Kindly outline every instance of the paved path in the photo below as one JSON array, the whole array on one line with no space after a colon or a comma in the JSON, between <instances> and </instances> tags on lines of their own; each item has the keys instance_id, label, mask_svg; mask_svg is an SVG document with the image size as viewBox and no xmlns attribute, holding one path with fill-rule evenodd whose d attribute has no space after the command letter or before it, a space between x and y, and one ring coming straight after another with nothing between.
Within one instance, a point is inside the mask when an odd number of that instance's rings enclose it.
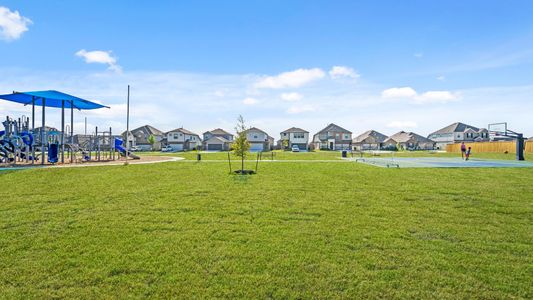
<instances>
[{"instance_id":1,"label":"paved path","mask_svg":"<svg viewBox=\"0 0 533 300\"><path fill-rule=\"evenodd\" d=\"M115 161L96 163L85 163L69 164L52 166L44 166L44 168L63 168L84 167L88 167L109 166L124 165L125 161L121 160L119 161ZM161 156L160 159L143 161L142 159L137 161L131 159L127 162L132 165L149 164L169 162L179 161L186 160L182 157L175 157Z\"/></svg>"}]
</instances>

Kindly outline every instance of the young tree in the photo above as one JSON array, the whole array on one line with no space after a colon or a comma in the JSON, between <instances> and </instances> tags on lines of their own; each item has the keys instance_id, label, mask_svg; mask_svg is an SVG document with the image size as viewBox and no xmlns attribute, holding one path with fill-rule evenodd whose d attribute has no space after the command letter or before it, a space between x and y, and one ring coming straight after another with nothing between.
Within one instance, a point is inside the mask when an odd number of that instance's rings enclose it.
<instances>
[{"instance_id":1,"label":"young tree","mask_svg":"<svg viewBox=\"0 0 533 300\"><path fill-rule=\"evenodd\" d=\"M287 150L289 147L289 140L282 140L282 144L283 150Z\"/></svg>"},{"instance_id":2,"label":"young tree","mask_svg":"<svg viewBox=\"0 0 533 300\"><path fill-rule=\"evenodd\" d=\"M153 147L156 141L155 137L154 135L150 135L147 139L148 143L151 145L151 149L153 152Z\"/></svg>"},{"instance_id":3,"label":"young tree","mask_svg":"<svg viewBox=\"0 0 533 300\"><path fill-rule=\"evenodd\" d=\"M245 124L244 118L240 115L239 115L237 124L235 128L237 136L232 145L233 146L233 150L236 156L241 157L241 175L245 174L244 173L244 161L247 154L250 148L250 144L246 137L246 132L247 128Z\"/></svg>"}]
</instances>

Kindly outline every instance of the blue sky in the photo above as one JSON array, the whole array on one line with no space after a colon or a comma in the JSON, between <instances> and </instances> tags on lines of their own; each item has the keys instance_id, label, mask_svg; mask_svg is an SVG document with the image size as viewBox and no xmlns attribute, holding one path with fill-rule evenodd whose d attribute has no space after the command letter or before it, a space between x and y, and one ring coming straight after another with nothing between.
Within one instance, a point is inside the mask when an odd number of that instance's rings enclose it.
<instances>
[{"instance_id":1,"label":"blue sky","mask_svg":"<svg viewBox=\"0 0 533 300\"><path fill-rule=\"evenodd\" d=\"M127 1L1 1L0 20L3 36L0 40L0 94L18 90L59 89L90 99L96 99L111 105L112 109L104 112L79 113L78 117L87 116L91 125L108 126L123 130L125 85L132 84L133 126L149 123L164 130L182 126L200 132L217 127L232 129L238 114L243 114L248 123L262 128L277 138L279 131L292 126L304 127L313 133L332 121L357 133L374 128L388 135L403 129L426 134L458 120L484 128L488 122L508 121L511 128L533 135L533 125L531 121L533 81L533 5L531 1L361 1L192 1L188 2L168 1L139 2ZM28 113L26 109L0 103L0 115ZM5 27L14 23L23 25L7 32ZM59 117L52 114L50 124L57 124ZM77 132L83 128L77 123Z\"/></svg>"}]
</instances>

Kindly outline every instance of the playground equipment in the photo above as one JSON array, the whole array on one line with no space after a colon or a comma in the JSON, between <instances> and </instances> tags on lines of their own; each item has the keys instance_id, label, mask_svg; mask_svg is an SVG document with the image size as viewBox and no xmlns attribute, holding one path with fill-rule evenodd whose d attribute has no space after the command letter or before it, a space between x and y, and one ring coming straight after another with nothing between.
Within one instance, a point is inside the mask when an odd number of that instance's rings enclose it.
<instances>
[{"instance_id":1,"label":"playground equipment","mask_svg":"<svg viewBox=\"0 0 533 300\"><path fill-rule=\"evenodd\" d=\"M506 121L501 123L494 123L488 124L488 128L489 134L491 138L503 136L504 137L508 137L512 138L516 140L516 160L522 161L525 160L524 155L524 138L522 133L518 133L508 129Z\"/></svg>"},{"instance_id":2,"label":"playground equipment","mask_svg":"<svg viewBox=\"0 0 533 300\"><path fill-rule=\"evenodd\" d=\"M40 163L44 165L45 161L44 157L47 153L55 155L57 149L57 163L59 160L59 152L61 152L61 162L64 162L65 146L65 109L70 109L70 119L71 123L70 130L70 136L73 137L73 131L74 109L81 110L89 110L109 107L83 99L64 93L52 90L46 91L20 92L14 92L11 94L0 95L0 99L9 101L25 105L31 105L31 130L29 130L29 120L27 119L23 123L28 133L35 134L35 110L36 106L42 106L42 116L41 120L42 124L39 136L41 158ZM59 138L54 140L53 146L51 145L45 130L46 107L61 108L61 128ZM32 151L32 158L36 158L35 150L38 146L35 142L31 145ZM2 160L8 162L14 162L13 157L7 157ZM6 130L7 136L2 140L10 139L11 131ZM52 157L47 161L51 162L56 161L56 157ZM20 156L20 151L13 156ZM29 153L25 153L29 161ZM4 142L5 145L10 146L8 142ZM17 136L18 132L12 131ZM32 159L33 164L36 159ZM18 126L21 124L20 119ZM50 145L52 149L48 149Z\"/></svg>"},{"instance_id":3,"label":"playground equipment","mask_svg":"<svg viewBox=\"0 0 533 300\"><path fill-rule=\"evenodd\" d=\"M72 163L76 154L81 151L85 159L90 160L90 151L96 151L96 158L101 161L103 153L104 159L114 159L114 148L111 139L111 130L103 136L96 131L94 141L89 145L89 155L86 155L85 146L73 142L74 135L73 131L74 109L81 110L91 110L109 107L64 93L52 90L46 91L22 92L14 92L10 94L0 95L0 99L31 106L31 131L29 118L24 117L16 121L8 118L3 126L7 129L0 134L1 141L0 146L0 162L13 164L23 160L33 163L40 157L35 152L39 150L41 158L40 163L64 163L66 149ZM45 124L46 107L61 108L61 130L47 132ZM41 128L37 136L35 128L35 117L36 109L39 105L42 109ZM65 109L70 109L70 126L65 132ZM101 143L107 139L107 147ZM106 149L104 154L102 147Z\"/></svg>"},{"instance_id":4,"label":"playground equipment","mask_svg":"<svg viewBox=\"0 0 533 300\"><path fill-rule=\"evenodd\" d=\"M60 145L61 133L57 131L49 131L47 135L48 142L47 145L47 150L48 162L54 164L58 163L59 159L59 149Z\"/></svg>"},{"instance_id":5,"label":"playground equipment","mask_svg":"<svg viewBox=\"0 0 533 300\"><path fill-rule=\"evenodd\" d=\"M0 131L0 162L5 163L15 163L19 161L33 162L35 157L34 149L33 145L34 137L32 133L29 129L29 121L27 117L23 116L21 118L15 119L8 117L2 123L4 130Z\"/></svg>"},{"instance_id":6,"label":"playground equipment","mask_svg":"<svg viewBox=\"0 0 533 300\"><path fill-rule=\"evenodd\" d=\"M18 119L14 119L7 116L5 121L1 122L5 129L0 131L0 163L14 165L19 163L32 164L39 160L39 156L43 157L46 162L50 164L56 164L64 161L65 156L73 162L96 161L109 161L117 159L115 152L125 155L126 151L122 146L122 140L112 135L112 127L107 131L99 131L97 126L94 133L90 135L69 135L63 132L42 127L37 130L33 130L29 128L29 119L24 116ZM128 156L135 159L139 159L139 157L130 153ZM67 125L66 132L72 132ZM37 155L36 152L42 152ZM117 140L120 141L117 145ZM81 153L81 159L79 159Z\"/></svg>"},{"instance_id":7,"label":"playground equipment","mask_svg":"<svg viewBox=\"0 0 533 300\"><path fill-rule=\"evenodd\" d=\"M127 154L127 156L133 159L140 159L140 157L134 154L130 151L127 151L123 146L124 141L120 138L115 137L114 140L114 147L116 151L120 153L120 155L124 156L125 158Z\"/></svg>"}]
</instances>

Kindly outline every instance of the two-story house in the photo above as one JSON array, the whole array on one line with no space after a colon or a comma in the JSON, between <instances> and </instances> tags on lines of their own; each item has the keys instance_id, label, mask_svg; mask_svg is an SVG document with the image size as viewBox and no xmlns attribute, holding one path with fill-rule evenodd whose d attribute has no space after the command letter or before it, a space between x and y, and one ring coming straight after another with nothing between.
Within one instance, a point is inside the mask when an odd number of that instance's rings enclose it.
<instances>
[{"instance_id":1,"label":"two-story house","mask_svg":"<svg viewBox=\"0 0 533 300\"><path fill-rule=\"evenodd\" d=\"M411 132L400 131L386 139L383 144L384 149L410 150L433 150L435 147L435 142L432 140L415 133Z\"/></svg>"},{"instance_id":2,"label":"two-story house","mask_svg":"<svg viewBox=\"0 0 533 300\"><path fill-rule=\"evenodd\" d=\"M352 139L352 132L332 123L317 133L313 137L313 145L315 149L334 150L347 150L351 149Z\"/></svg>"},{"instance_id":3,"label":"two-story house","mask_svg":"<svg viewBox=\"0 0 533 300\"><path fill-rule=\"evenodd\" d=\"M487 129L481 128L481 129L473 126L458 122L456 122L439 130L432 133L428 135L428 138L436 142L437 149L445 149L447 144L450 144L464 142L474 142L489 141L489 133Z\"/></svg>"},{"instance_id":4,"label":"two-story house","mask_svg":"<svg viewBox=\"0 0 533 300\"><path fill-rule=\"evenodd\" d=\"M269 136L266 132L255 127L253 127L246 130L246 137L250 145L250 151L254 152L267 151L272 150L273 144L273 138Z\"/></svg>"},{"instance_id":5,"label":"two-story house","mask_svg":"<svg viewBox=\"0 0 533 300\"><path fill-rule=\"evenodd\" d=\"M299 149L303 151L308 149L309 139L309 132L300 128L292 127L280 133L280 144L282 148L286 150L291 149L295 146L299 148Z\"/></svg>"},{"instance_id":6,"label":"two-story house","mask_svg":"<svg viewBox=\"0 0 533 300\"><path fill-rule=\"evenodd\" d=\"M234 136L230 133L222 129L219 128L209 131L203 133L203 149L209 151L229 151L233 142Z\"/></svg>"},{"instance_id":7,"label":"two-story house","mask_svg":"<svg viewBox=\"0 0 533 300\"><path fill-rule=\"evenodd\" d=\"M161 149L161 143L165 135L163 132L149 125L145 125L129 131L130 135L126 138L126 132L122 133L123 138L127 141L126 145L130 150L134 145L142 151L157 151ZM152 145L149 141L149 136L154 136L155 143Z\"/></svg>"},{"instance_id":8,"label":"two-story house","mask_svg":"<svg viewBox=\"0 0 533 300\"><path fill-rule=\"evenodd\" d=\"M170 131L166 133L165 139L163 142L166 146L170 146L174 151L187 151L199 149L202 145L202 141L199 135L183 128L179 128Z\"/></svg>"},{"instance_id":9,"label":"two-story house","mask_svg":"<svg viewBox=\"0 0 533 300\"><path fill-rule=\"evenodd\" d=\"M382 148L384 141L389 137L374 130L369 130L354 138L352 141L353 150L379 150Z\"/></svg>"}]
</instances>

